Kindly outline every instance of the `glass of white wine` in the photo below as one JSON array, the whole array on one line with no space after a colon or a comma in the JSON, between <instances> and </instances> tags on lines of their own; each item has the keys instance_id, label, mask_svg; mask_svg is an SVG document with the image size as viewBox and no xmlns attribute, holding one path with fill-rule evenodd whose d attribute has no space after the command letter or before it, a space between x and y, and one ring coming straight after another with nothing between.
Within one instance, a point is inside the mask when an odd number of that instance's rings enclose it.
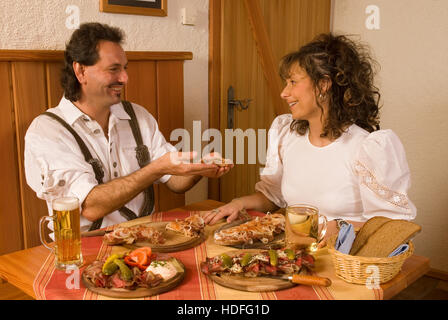
<instances>
[{"instance_id":1,"label":"glass of white wine","mask_svg":"<svg viewBox=\"0 0 448 320\"><path fill-rule=\"evenodd\" d=\"M316 251L319 243L325 236L327 229L327 218L324 216L319 214L319 210L314 206L306 204L294 204L296 205L291 205L286 208L286 247L305 248L309 251L313 252ZM322 227L319 231L319 222L322 221Z\"/></svg>"}]
</instances>

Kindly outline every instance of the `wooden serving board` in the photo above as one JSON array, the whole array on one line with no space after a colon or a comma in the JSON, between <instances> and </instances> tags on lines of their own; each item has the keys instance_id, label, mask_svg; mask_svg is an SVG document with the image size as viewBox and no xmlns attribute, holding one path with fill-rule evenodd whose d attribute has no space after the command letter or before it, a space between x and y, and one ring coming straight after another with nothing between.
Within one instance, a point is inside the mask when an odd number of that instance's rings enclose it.
<instances>
[{"instance_id":1,"label":"wooden serving board","mask_svg":"<svg viewBox=\"0 0 448 320\"><path fill-rule=\"evenodd\" d=\"M216 275L209 275L210 279L219 284L226 287L239 290L253 292L261 292L274 291L286 289L290 288L297 285L287 280L271 279L273 278L261 277L252 278L236 275L230 275L224 274L220 276Z\"/></svg>"},{"instance_id":2,"label":"wooden serving board","mask_svg":"<svg viewBox=\"0 0 448 320\"><path fill-rule=\"evenodd\" d=\"M133 249L141 247L151 247L152 251L164 253L181 251L197 246L205 240L205 236L203 232L199 237L186 237L179 233L170 230L166 230L166 226L169 222L149 222L151 223L138 224L141 225L150 226L162 232L165 239L166 240L164 244L154 244L146 242L136 242L132 244L123 244L121 245L127 248Z\"/></svg>"},{"instance_id":3,"label":"wooden serving board","mask_svg":"<svg viewBox=\"0 0 448 320\"><path fill-rule=\"evenodd\" d=\"M84 273L82 275L82 280L84 285L91 291L104 296L115 298L126 299L139 298L151 296L159 294L165 292L169 291L178 286L183 280L185 276L185 267L180 261L173 257L169 261L173 263L176 268L178 272L173 278L164 281L157 286L152 288L139 288L135 290L118 289L114 289L100 288L94 286L90 281L85 278Z\"/></svg>"},{"instance_id":4,"label":"wooden serving board","mask_svg":"<svg viewBox=\"0 0 448 320\"><path fill-rule=\"evenodd\" d=\"M212 274L208 275L210 279L219 284L226 287L239 290L253 292L261 292L281 290L291 288L297 285L290 281L265 277L247 277L240 275L221 274L219 275ZM258 249L245 249L243 250L233 250L225 253L231 257L238 254L245 253L256 253L262 251Z\"/></svg>"},{"instance_id":5,"label":"wooden serving board","mask_svg":"<svg viewBox=\"0 0 448 320\"><path fill-rule=\"evenodd\" d=\"M285 246L285 233L283 232L276 235L273 240L265 244L258 240L255 241L251 244L240 244L224 245L231 247L239 249L277 249L281 248ZM244 221L238 220L233 222L225 224L216 230L215 233L247 222L248 221ZM219 243L220 246L224 244Z\"/></svg>"}]
</instances>

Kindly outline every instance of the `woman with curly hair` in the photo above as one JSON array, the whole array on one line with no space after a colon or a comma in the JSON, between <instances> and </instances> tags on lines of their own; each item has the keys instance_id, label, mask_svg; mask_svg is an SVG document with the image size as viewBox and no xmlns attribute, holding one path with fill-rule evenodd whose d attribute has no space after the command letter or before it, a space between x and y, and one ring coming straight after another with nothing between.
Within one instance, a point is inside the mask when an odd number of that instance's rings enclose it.
<instances>
[{"instance_id":1,"label":"woman with curly hair","mask_svg":"<svg viewBox=\"0 0 448 320\"><path fill-rule=\"evenodd\" d=\"M380 94L374 84L374 62L370 57L367 48L342 35L323 34L304 46L299 51L288 54L281 60L280 73L286 84L281 96L289 105L291 113L278 116L272 123L266 165L255 188L257 193L236 199L206 215L206 222L212 224L226 216L228 223L236 218L240 210L274 211L280 207L301 203L313 204L329 220L340 218L358 225L372 217L379 215L397 219L415 219L416 209L407 194L410 184L410 174L403 146L394 132L390 130L379 130L379 104Z\"/></svg>"}]
</instances>

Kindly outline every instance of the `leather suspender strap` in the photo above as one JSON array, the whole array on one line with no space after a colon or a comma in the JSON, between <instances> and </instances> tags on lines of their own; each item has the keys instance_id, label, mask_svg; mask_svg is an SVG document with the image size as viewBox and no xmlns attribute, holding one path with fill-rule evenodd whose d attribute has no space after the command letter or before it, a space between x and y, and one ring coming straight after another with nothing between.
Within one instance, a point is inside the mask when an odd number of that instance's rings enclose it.
<instances>
[{"instance_id":1,"label":"leather suspender strap","mask_svg":"<svg viewBox=\"0 0 448 320\"><path fill-rule=\"evenodd\" d=\"M139 166L142 168L147 165L150 161L150 154L147 146L143 144L141 133L135 113L131 103L123 100L122 103L125 110L130 116L130 125L137 145L136 149L136 155ZM139 217L146 216L153 212L154 204L154 189L152 183L149 187L144 190L144 202L139 213Z\"/></svg>"}]
</instances>

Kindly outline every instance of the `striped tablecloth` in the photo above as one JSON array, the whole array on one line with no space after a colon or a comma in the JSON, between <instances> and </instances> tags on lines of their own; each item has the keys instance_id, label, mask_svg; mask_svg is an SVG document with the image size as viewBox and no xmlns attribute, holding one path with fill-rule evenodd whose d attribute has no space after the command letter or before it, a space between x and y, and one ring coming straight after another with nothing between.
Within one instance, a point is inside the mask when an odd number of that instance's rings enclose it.
<instances>
[{"instance_id":1,"label":"striped tablecloth","mask_svg":"<svg viewBox=\"0 0 448 320\"><path fill-rule=\"evenodd\" d=\"M214 244L212 235L214 230L221 225L205 227L207 240L193 248L169 254L182 261L186 269L186 275L182 283L171 291L143 299L148 300L309 300L360 299L369 300L382 299L382 289L369 289L365 286L346 283L335 276L330 256L324 248L316 254L316 262L314 273L320 276L329 277L332 281L332 285L327 288L315 286L307 286L299 285L289 289L271 292L249 292L236 290L224 287L213 282L200 271L200 263L207 258L233 249L227 247ZM85 266L112 253L123 251L122 247L104 245L101 237L82 238L82 251L84 259L84 263L79 272L73 271L65 272L54 268L54 255L50 253L35 279L33 287L38 300L107 300L114 299L96 294L85 288L80 280L80 276ZM176 219L183 219L198 212L190 211L181 211L177 212L159 212L139 220L138 223L154 221L168 221ZM252 215L262 215L262 213L254 212L248 212ZM131 225L137 223L131 221L122 225Z\"/></svg>"}]
</instances>

